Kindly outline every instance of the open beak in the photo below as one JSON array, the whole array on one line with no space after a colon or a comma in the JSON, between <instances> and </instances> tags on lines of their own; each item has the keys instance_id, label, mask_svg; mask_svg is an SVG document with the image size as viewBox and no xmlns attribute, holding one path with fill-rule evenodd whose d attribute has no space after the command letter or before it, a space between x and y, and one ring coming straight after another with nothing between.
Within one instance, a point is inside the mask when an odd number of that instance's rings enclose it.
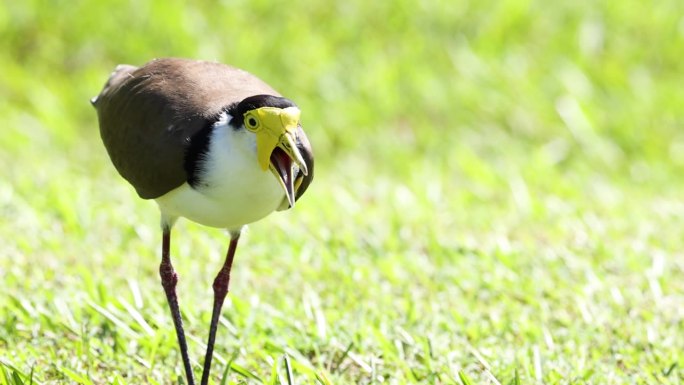
<instances>
[{"instance_id":1,"label":"open beak","mask_svg":"<svg viewBox=\"0 0 684 385\"><path fill-rule=\"evenodd\" d=\"M295 167L304 175L308 175L308 168L296 143L300 114L300 110L294 106L282 109L268 107L263 107L254 111L263 127L256 132L257 140L257 157L260 167L264 170L269 169L275 175L285 192L290 207L294 207L296 188L299 180L295 180L296 176Z\"/></svg>"},{"instance_id":2,"label":"open beak","mask_svg":"<svg viewBox=\"0 0 684 385\"><path fill-rule=\"evenodd\" d=\"M292 134L286 131L281 137L281 139L270 155L270 163L269 168L279 181L285 192L289 203L289 207L293 207L295 203L295 191L296 185L294 169L296 166L304 175L308 175L308 169L297 146Z\"/></svg>"}]
</instances>

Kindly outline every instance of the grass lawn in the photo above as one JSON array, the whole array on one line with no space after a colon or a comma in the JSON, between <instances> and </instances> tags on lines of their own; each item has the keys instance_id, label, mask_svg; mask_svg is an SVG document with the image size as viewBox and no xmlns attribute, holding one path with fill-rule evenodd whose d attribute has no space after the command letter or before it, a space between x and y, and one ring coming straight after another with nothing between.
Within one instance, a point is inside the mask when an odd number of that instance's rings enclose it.
<instances>
[{"instance_id":1,"label":"grass lawn","mask_svg":"<svg viewBox=\"0 0 684 385\"><path fill-rule=\"evenodd\" d=\"M684 384L684 29L683 6L675 0L657 2L419 1L313 3L305 1L140 1L7 1L0 8L0 115L3 121L0 136L0 384L172 384L185 383L174 330L158 275L161 235L156 204L141 200L114 170L99 139L95 112L88 103L117 63L141 64L154 57L179 56L223 61L254 72L301 106L303 123L316 152L316 179L296 208L252 225L241 241L218 335L212 378L213 384ZM229 243L227 233L181 220L173 232L172 259L180 276L179 293L196 375L200 374L212 302L211 284Z\"/></svg>"}]
</instances>

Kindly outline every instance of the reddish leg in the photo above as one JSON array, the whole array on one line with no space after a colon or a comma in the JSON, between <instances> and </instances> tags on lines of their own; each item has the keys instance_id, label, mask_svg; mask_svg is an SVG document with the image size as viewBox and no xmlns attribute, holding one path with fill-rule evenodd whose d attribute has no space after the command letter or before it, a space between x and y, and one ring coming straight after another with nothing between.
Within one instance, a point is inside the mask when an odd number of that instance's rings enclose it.
<instances>
[{"instance_id":1,"label":"reddish leg","mask_svg":"<svg viewBox=\"0 0 684 385\"><path fill-rule=\"evenodd\" d=\"M178 277L172 266L170 259L170 227L164 226L163 232L162 249L162 260L159 269L162 285L164 289L171 312L176 332L184 366L187 378L188 385L195 385L194 378L188 355L188 350L184 332L183 325L176 293L176 286L178 281Z\"/></svg>"},{"instance_id":2,"label":"reddish leg","mask_svg":"<svg viewBox=\"0 0 684 385\"><path fill-rule=\"evenodd\" d=\"M225 262L215 279L213 284L214 296L214 303L209 335L202 376L201 385L207 385L208 383L217 328L222 306L228 292L231 268L240 234L239 232L231 233L231 239Z\"/></svg>"}]
</instances>

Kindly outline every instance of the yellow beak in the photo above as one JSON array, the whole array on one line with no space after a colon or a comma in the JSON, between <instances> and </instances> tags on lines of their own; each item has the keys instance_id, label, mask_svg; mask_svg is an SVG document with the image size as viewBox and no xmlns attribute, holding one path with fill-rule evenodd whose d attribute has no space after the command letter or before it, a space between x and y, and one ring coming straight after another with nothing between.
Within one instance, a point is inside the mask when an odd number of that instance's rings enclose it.
<instances>
[{"instance_id":1,"label":"yellow beak","mask_svg":"<svg viewBox=\"0 0 684 385\"><path fill-rule=\"evenodd\" d=\"M304 175L308 174L307 166L296 144L296 138L301 112L297 107L280 108L270 107L262 107L245 113L245 123L254 118L257 123L255 128L246 127L256 133L257 161L262 170L270 169L278 179L286 193L290 206L294 206L294 182L292 176L292 163L297 165ZM276 156L276 148L281 149L291 161L286 163L281 159L271 159Z\"/></svg>"}]
</instances>

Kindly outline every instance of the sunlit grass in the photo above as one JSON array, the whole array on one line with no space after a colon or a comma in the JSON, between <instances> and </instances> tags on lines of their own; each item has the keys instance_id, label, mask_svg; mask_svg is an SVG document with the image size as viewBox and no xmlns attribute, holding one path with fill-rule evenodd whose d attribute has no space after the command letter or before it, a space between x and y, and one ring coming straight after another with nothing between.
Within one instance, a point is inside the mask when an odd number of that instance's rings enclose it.
<instances>
[{"instance_id":1,"label":"sunlit grass","mask_svg":"<svg viewBox=\"0 0 684 385\"><path fill-rule=\"evenodd\" d=\"M221 60L253 71L300 105L306 130L314 145L317 165L315 182L295 209L253 224L241 241L217 341L212 383L456 384L581 383L684 383L684 255L684 182L684 114L681 7L674 1L655 4L500 2L347 2L336 5L301 2L149 2L125 6L106 1L64 4L26 0L11 2L0 8L0 35L8 46L1 51L0 110L4 123L0 135L0 214L0 383L169 384L184 381L172 324L158 276L160 237L156 204L140 200L112 168L98 137L95 114L88 102L117 63L140 64L156 56L182 56ZM179 294L196 374L200 372L211 309L211 285L229 242L225 232L181 221L173 233L172 258L180 276Z\"/></svg>"}]
</instances>

